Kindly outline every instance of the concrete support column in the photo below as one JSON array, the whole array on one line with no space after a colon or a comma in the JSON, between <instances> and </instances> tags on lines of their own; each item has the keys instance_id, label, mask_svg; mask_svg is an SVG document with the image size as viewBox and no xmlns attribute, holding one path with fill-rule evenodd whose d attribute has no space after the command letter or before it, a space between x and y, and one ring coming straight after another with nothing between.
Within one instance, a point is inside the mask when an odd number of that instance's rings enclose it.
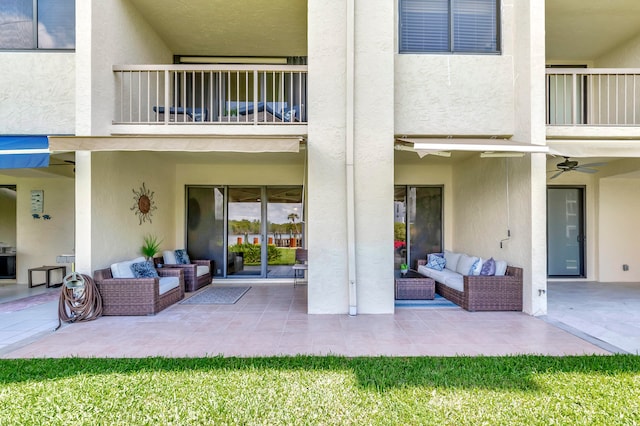
<instances>
[{"instance_id":1,"label":"concrete support column","mask_svg":"<svg viewBox=\"0 0 640 426\"><path fill-rule=\"evenodd\" d=\"M545 16L544 5L532 0L519 0L504 5L514 9L515 52L519 52L514 58L515 82L515 125L514 140L540 145L546 145L545 103ZM530 239L530 256L525 257L530 260L524 263L524 311L529 314L540 315L546 314L546 170L545 154L530 154L530 208L527 219L530 224Z\"/></svg>"},{"instance_id":2,"label":"concrete support column","mask_svg":"<svg viewBox=\"0 0 640 426\"><path fill-rule=\"evenodd\" d=\"M358 290L358 313L394 313L393 260L394 219L393 214L394 175L394 118L395 38L394 2L379 0L356 0L355 27L355 111L354 118L355 140L355 196L357 280Z\"/></svg>"},{"instance_id":3,"label":"concrete support column","mask_svg":"<svg viewBox=\"0 0 640 426\"><path fill-rule=\"evenodd\" d=\"M393 295L393 215L394 66L395 38L394 4L380 0L321 1L310 0L308 4L309 24L308 31L309 65L308 188L309 313L392 313L394 309Z\"/></svg>"},{"instance_id":4,"label":"concrete support column","mask_svg":"<svg viewBox=\"0 0 640 426\"><path fill-rule=\"evenodd\" d=\"M309 257L308 286L308 313L313 314L348 313L347 227L346 152L346 51L347 11L343 0L308 0L309 113L308 136L308 168L307 229Z\"/></svg>"},{"instance_id":5,"label":"concrete support column","mask_svg":"<svg viewBox=\"0 0 640 426\"><path fill-rule=\"evenodd\" d=\"M76 271L92 276L94 267L92 252L92 157L91 151L77 151L75 157L76 164L75 165L76 172L75 187L75 260Z\"/></svg>"}]
</instances>

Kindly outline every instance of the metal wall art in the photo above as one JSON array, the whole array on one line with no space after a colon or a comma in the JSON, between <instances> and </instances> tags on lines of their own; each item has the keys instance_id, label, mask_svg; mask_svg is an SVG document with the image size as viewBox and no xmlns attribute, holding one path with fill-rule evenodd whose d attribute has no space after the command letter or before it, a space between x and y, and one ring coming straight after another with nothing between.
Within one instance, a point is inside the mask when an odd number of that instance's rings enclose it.
<instances>
[{"instance_id":1,"label":"metal wall art","mask_svg":"<svg viewBox=\"0 0 640 426\"><path fill-rule=\"evenodd\" d=\"M135 202L133 207L129 208L139 217L139 225L147 221L152 224L151 216L153 211L157 209L153 200L154 192L147 189L144 182L143 183L139 190L132 189L134 196L133 198Z\"/></svg>"}]
</instances>

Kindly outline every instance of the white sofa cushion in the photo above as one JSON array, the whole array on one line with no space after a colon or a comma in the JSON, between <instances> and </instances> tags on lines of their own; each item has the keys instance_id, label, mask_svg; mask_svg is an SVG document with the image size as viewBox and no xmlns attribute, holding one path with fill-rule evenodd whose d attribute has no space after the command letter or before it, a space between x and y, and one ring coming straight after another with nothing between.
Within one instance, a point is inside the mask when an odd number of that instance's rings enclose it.
<instances>
[{"instance_id":1,"label":"white sofa cushion","mask_svg":"<svg viewBox=\"0 0 640 426\"><path fill-rule=\"evenodd\" d=\"M164 263L170 265L175 264L177 263L175 255L175 252L170 250L167 250L163 251L163 259Z\"/></svg>"},{"instance_id":2,"label":"white sofa cushion","mask_svg":"<svg viewBox=\"0 0 640 426\"><path fill-rule=\"evenodd\" d=\"M459 274L455 274L446 278L443 283L444 284L448 287L459 291L462 292L464 291L464 281L463 276Z\"/></svg>"},{"instance_id":3,"label":"white sofa cushion","mask_svg":"<svg viewBox=\"0 0 640 426\"><path fill-rule=\"evenodd\" d=\"M424 265L420 265L418 268L418 272L423 275L433 279L438 282L456 290L463 291L464 284L462 275L456 272L448 270L446 268L441 271L436 270L428 268Z\"/></svg>"},{"instance_id":4,"label":"white sofa cushion","mask_svg":"<svg viewBox=\"0 0 640 426\"><path fill-rule=\"evenodd\" d=\"M445 268L450 270L451 271L456 271L457 265L461 255L460 253L450 252L452 251L445 250L444 254L445 262L446 260Z\"/></svg>"},{"instance_id":5,"label":"white sofa cushion","mask_svg":"<svg viewBox=\"0 0 640 426\"><path fill-rule=\"evenodd\" d=\"M143 257L139 257L134 259L115 263L110 266L113 279L114 278L135 278L131 266L134 263L145 262L146 259Z\"/></svg>"},{"instance_id":6,"label":"white sofa cushion","mask_svg":"<svg viewBox=\"0 0 640 426\"><path fill-rule=\"evenodd\" d=\"M170 276L166 277L161 277L159 280L159 294L161 295L173 289L178 287L180 283L179 277L173 276Z\"/></svg>"},{"instance_id":7,"label":"white sofa cushion","mask_svg":"<svg viewBox=\"0 0 640 426\"><path fill-rule=\"evenodd\" d=\"M506 272L507 266L507 262L502 260L496 260L495 263L496 268L495 275L498 276L504 276Z\"/></svg>"},{"instance_id":8,"label":"white sofa cushion","mask_svg":"<svg viewBox=\"0 0 640 426\"><path fill-rule=\"evenodd\" d=\"M199 277L207 274L208 272L209 274L209 266L203 265L198 265L196 269L196 275Z\"/></svg>"},{"instance_id":9,"label":"white sofa cushion","mask_svg":"<svg viewBox=\"0 0 640 426\"><path fill-rule=\"evenodd\" d=\"M476 266L476 262L478 261L478 258L474 256L470 256L466 254L461 254L455 271L462 275L472 275L475 270Z\"/></svg>"},{"instance_id":10,"label":"white sofa cushion","mask_svg":"<svg viewBox=\"0 0 640 426\"><path fill-rule=\"evenodd\" d=\"M420 265L418 268L418 272L423 275L441 283L445 283L446 279L453 276L458 276L459 274L453 271L451 271L445 268L441 271L435 270L436 269L427 268L426 265Z\"/></svg>"}]
</instances>

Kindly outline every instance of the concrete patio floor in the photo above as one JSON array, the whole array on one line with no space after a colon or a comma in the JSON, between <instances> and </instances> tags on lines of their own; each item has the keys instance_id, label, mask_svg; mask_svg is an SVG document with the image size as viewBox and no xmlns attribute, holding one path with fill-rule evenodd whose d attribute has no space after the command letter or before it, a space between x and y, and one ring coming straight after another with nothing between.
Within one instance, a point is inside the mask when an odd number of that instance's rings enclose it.
<instances>
[{"instance_id":1,"label":"concrete patio floor","mask_svg":"<svg viewBox=\"0 0 640 426\"><path fill-rule=\"evenodd\" d=\"M59 330L53 331L57 323L57 300L9 313L0 311L0 336L4 336L4 346L0 345L0 356L5 358L58 357L139 357L158 356L187 357L223 355L228 356L263 356L300 354L362 356L390 355L401 356L509 355L514 354L574 355L589 354L607 354L611 352L542 319L515 312L467 312L459 308L397 308L395 315L307 315L306 285L294 288L291 284L268 285L263 282L249 284L253 287L235 305L200 305L176 304L154 316L132 317L101 317L94 321L62 325ZM32 314L38 318L30 325L30 331L19 331L21 322L29 321ZM215 285L242 285L226 281ZM12 331L19 334L12 339L8 337Z\"/></svg>"},{"instance_id":2,"label":"concrete patio floor","mask_svg":"<svg viewBox=\"0 0 640 426\"><path fill-rule=\"evenodd\" d=\"M548 301L548 311L547 316L543 318L549 322L589 341L595 342L601 346L616 352L624 352L638 355L640 351L640 283L605 283L582 281L555 281L548 283L547 289Z\"/></svg>"}]
</instances>

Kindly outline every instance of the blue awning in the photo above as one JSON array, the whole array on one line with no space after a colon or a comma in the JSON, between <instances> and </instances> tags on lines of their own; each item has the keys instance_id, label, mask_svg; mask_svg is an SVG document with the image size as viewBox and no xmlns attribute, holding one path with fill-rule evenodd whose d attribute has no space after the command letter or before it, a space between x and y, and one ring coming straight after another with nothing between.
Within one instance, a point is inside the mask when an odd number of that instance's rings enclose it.
<instances>
[{"instance_id":1,"label":"blue awning","mask_svg":"<svg viewBox=\"0 0 640 426\"><path fill-rule=\"evenodd\" d=\"M34 168L43 167L48 167L49 163L49 145L47 136L21 135L16 135L12 136L0 136L0 169Z\"/></svg>"}]
</instances>

